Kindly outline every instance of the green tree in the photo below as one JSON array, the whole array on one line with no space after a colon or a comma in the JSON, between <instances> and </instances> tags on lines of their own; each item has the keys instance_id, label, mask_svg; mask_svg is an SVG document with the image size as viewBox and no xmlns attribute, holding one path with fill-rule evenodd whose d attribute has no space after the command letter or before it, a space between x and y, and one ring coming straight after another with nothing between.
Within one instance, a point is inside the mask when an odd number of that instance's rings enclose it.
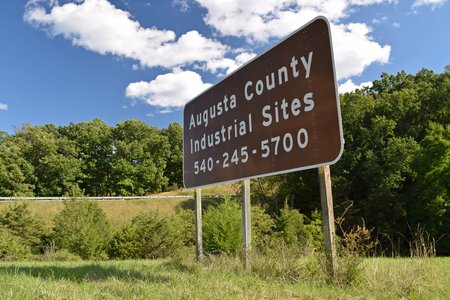
<instances>
[{"instance_id":1,"label":"green tree","mask_svg":"<svg viewBox=\"0 0 450 300\"><path fill-rule=\"evenodd\" d=\"M162 258L167 257L175 253L182 244L182 234L170 223L170 219L161 215L158 211L151 211L147 212L143 212L134 217L130 224L127 224L118 231L113 237L110 243L108 252L111 258L127 259L134 258L147 259Z\"/></svg>"},{"instance_id":2,"label":"green tree","mask_svg":"<svg viewBox=\"0 0 450 300\"><path fill-rule=\"evenodd\" d=\"M240 251L242 244L241 210L238 202L229 199L225 199L224 203L220 203L217 207L209 206L203 217L203 242L205 251L211 253L217 253L236 254Z\"/></svg>"},{"instance_id":3,"label":"green tree","mask_svg":"<svg viewBox=\"0 0 450 300\"><path fill-rule=\"evenodd\" d=\"M156 128L148 126L146 123L136 120L130 120L118 124L113 133L113 141L114 155L111 162L111 183L114 188L114 193L118 195L143 195L147 193L160 192L168 185L168 179L165 175L166 164L167 160L170 155L170 146L167 137L163 136Z\"/></svg>"},{"instance_id":4,"label":"green tree","mask_svg":"<svg viewBox=\"0 0 450 300\"><path fill-rule=\"evenodd\" d=\"M29 246L23 244L21 239L10 230L7 228L0 226L0 260L14 260L23 259L29 257L31 253Z\"/></svg>"},{"instance_id":5,"label":"green tree","mask_svg":"<svg viewBox=\"0 0 450 300\"><path fill-rule=\"evenodd\" d=\"M171 123L167 128L162 130L162 134L167 137L168 141L170 145L170 156L168 159L165 171L165 175L169 181L169 185L176 188L182 187L183 183L183 169L182 165L183 161L183 143L182 139L183 135L183 131L181 125L178 123Z\"/></svg>"},{"instance_id":6,"label":"green tree","mask_svg":"<svg viewBox=\"0 0 450 300\"><path fill-rule=\"evenodd\" d=\"M34 253L38 253L41 245L42 223L37 217L32 214L29 208L29 204L24 202L21 203L15 202L0 212L0 227L7 228L10 232L18 237L22 244L31 249Z\"/></svg>"},{"instance_id":7,"label":"green tree","mask_svg":"<svg viewBox=\"0 0 450 300\"><path fill-rule=\"evenodd\" d=\"M79 175L80 181L80 187L84 192L85 195L92 196L97 196L110 195L112 192L110 173L111 175L111 162L113 155L113 150L112 135L113 127L109 126L99 119L95 119L90 122L83 122L76 124L72 123L68 126L58 128L61 135L74 142L78 151L77 158L81 165L81 169Z\"/></svg>"},{"instance_id":8,"label":"green tree","mask_svg":"<svg viewBox=\"0 0 450 300\"><path fill-rule=\"evenodd\" d=\"M20 146L15 141L13 137L6 137L0 140L0 196L33 196L34 185L31 183L34 182L34 168L23 156Z\"/></svg>"},{"instance_id":9,"label":"green tree","mask_svg":"<svg viewBox=\"0 0 450 300\"><path fill-rule=\"evenodd\" d=\"M59 138L54 134L55 127L47 125L42 127L25 125L20 130L16 132L16 142L20 145L23 152L23 158L27 160L33 167L34 171L32 183L35 187L34 195L41 196L77 195L81 193L78 183L78 176L80 173L81 162L77 159L77 153L76 148L73 142L66 138Z\"/></svg>"},{"instance_id":10,"label":"green tree","mask_svg":"<svg viewBox=\"0 0 450 300\"><path fill-rule=\"evenodd\" d=\"M442 241L438 242L439 249L442 249L439 254L450 255L450 235L450 216L450 125L443 126L435 123L431 123L427 136L421 141L421 149L414 161L414 166L417 173L417 189L418 201L414 203L413 210L414 223L425 225L425 229L434 237L437 239L442 237Z\"/></svg>"},{"instance_id":11,"label":"green tree","mask_svg":"<svg viewBox=\"0 0 450 300\"><path fill-rule=\"evenodd\" d=\"M450 65L446 65L448 66L445 66L445 73L450 73Z\"/></svg>"},{"instance_id":12,"label":"green tree","mask_svg":"<svg viewBox=\"0 0 450 300\"><path fill-rule=\"evenodd\" d=\"M109 222L105 214L96 201L64 201L64 207L60 213L55 217L53 230L55 243L61 249L65 249L85 259L93 259L106 257L106 248L111 236L111 230Z\"/></svg>"},{"instance_id":13,"label":"green tree","mask_svg":"<svg viewBox=\"0 0 450 300\"><path fill-rule=\"evenodd\" d=\"M431 174L444 174L448 167L448 161L442 157L445 147L445 134L436 129L430 130L430 122L446 129L450 113L450 73L436 74L430 70L422 69L414 75L401 72L395 75L383 74L379 80L374 80L372 88L366 88L340 96L345 145L342 157L338 163L332 167L333 196L335 204L336 216L346 212L343 230L349 230L356 224L364 224L369 228L376 227L375 232L391 235L399 234L403 237L411 238L411 230L428 217L427 227L436 239L438 234L449 233L447 223L448 216L445 208L448 202L445 195L448 188L444 182L435 178L431 185ZM298 172L256 180L252 186L255 195L270 205L275 212L281 209L280 204L287 200L292 207L298 208L308 216L320 206L318 189L317 170ZM269 191L272 197L263 196L258 191L259 186ZM439 254L449 247L437 244ZM430 209L419 209L426 202Z\"/></svg>"}]
</instances>

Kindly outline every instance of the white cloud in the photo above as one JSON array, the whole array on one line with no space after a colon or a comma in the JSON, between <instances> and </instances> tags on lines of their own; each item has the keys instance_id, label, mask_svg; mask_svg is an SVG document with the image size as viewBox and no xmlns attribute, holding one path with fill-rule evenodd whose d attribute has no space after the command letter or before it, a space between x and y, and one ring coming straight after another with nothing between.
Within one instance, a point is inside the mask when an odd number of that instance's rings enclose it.
<instances>
[{"instance_id":1,"label":"white cloud","mask_svg":"<svg viewBox=\"0 0 450 300\"><path fill-rule=\"evenodd\" d=\"M376 25L386 23L388 20L389 19L385 16L378 18L374 18L372 21L373 24L378 24Z\"/></svg>"},{"instance_id":2,"label":"white cloud","mask_svg":"<svg viewBox=\"0 0 450 300\"><path fill-rule=\"evenodd\" d=\"M203 82L200 75L191 71L177 71L179 72L159 75L153 80L149 82L142 81L129 84L126 89L126 96L132 98L143 100L148 104L155 106L166 107L180 107L206 89L211 86L211 84Z\"/></svg>"},{"instance_id":3,"label":"white cloud","mask_svg":"<svg viewBox=\"0 0 450 300\"><path fill-rule=\"evenodd\" d=\"M350 14L352 6L370 5L386 2L390 3L396 1L388 0L271 0L266 1L254 0L232 0L226 1L204 0L195 0L202 6L206 8L208 12L204 19L207 24L214 27L221 35L243 37L254 42L266 42L272 38L280 38L290 33L318 15L325 15L331 22L333 45L338 79L348 78L352 76L361 74L365 68L375 62L384 63L389 62L390 50L390 45L381 45L372 39L370 35L371 30L365 23L340 23L342 19Z\"/></svg>"},{"instance_id":4,"label":"white cloud","mask_svg":"<svg viewBox=\"0 0 450 300\"><path fill-rule=\"evenodd\" d=\"M359 85L356 85L351 79L348 80L341 84L339 84L338 90L339 94L343 94L348 92L352 92L356 90L357 89L361 89L364 87L369 87L369 88L373 86L373 83L371 82L364 82Z\"/></svg>"},{"instance_id":5,"label":"white cloud","mask_svg":"<svg viewBox=\"0 0 450 300\"><path fill-rule=\"evenodd\" d=\"M359 23L352 23L344 25L331 25L333 43L336 69L337 76L338 80L361 74L369 65L375 62L383 63L387 63L389 59L391 47L388 45L383 46L371 40L370 34L370 29L367 25Z\"/></svg>"},{"instance_id":6,"label":"white cloud","mask_svg":"<svg viewBox=\"0 0 450 300\"><path fill-rule=\"evenodd\" d=\"M0 110L8 110L8 105L3 103L0 103Z\"/></svg>"},{"instance_id":7,"label":"white cloud","mask_svg":"<svg viewBox=\"0 0 450 300\"><path fill-rule=\"evenodd\" d=\"M213 27L223 35L245 37L258 42L264 42L273 37L281 37L286 35L318 15L323 15L333 22L336 22L349 15L351 6L364 6L386 2L396 2L391 0L268 0L264 1L256 0L230 0L226 1L206 0L194 0L209 11L204 17L205 23Z\"/></svg>"},{"instance_id":8,"label":"white cloud","mask_svg":"<svg viewBox=\"0 0 450 300\"><path fill-rule=\"evenodd\" d=\"M421 6L430 5L432 8L433 9L437 8L443 5L447 0L415 0L412 6L413 6L413 8Z\"/></svg>"},{"instance_id":9,"label":"white cloud","mask_svg":"<svg viewBox=\"0 0 450 300\"><path fill-rule=\"evenodd\" d=\"M222 59L229 48L218 41L207 38L196 31L190 31L180 36L177 40L174 32L169 30L162 30L154 28L144 28L137 21L133 20L129 13L119 9L106 0L86 0L79 3L68 3L61 6L56 5L52 6L49 12L38 2L34 1L28 2L24 17L25 21L47 31L52 36L60 35L69 40L75 45L80 46L88 50L104 54L111 54L136 60L143 66L152 67L160 66L168 68L189 64L196 61L204 62L213 59Z\"/></svg>"},{"instance_id":10,"label":"white cloud","mask_svg":"<svg viewBox=\"0 0 450 300\"><path fill-rule=\"evenodd\" d=\"M212 73L219 77L229 74L254 57L254 53L244 48L233 49L214 39L208 38L195 31L189 31L177 37L173 31L154 28L144 28L126 11L117 8L107 0L77 0L59 6L56 0L29 0L23 20L47 32L52 36L62 36L76 45L101 54L110 54L135 60L138 63L132 65L133 71L143 67L164 67L172 70L180 67L192 69L198 68ZM251 43L264 43L283 37L318 15L323 15L330 19L337 76L340 81L360 74L372 63L388 63L391 49L389 45L382 45L371 38L371 28L363 23L346 23L347 18L353 11L354 7L396 2L395 0L231 0L224 1L207 0L194 0L208 11L204 16L205 23L215 29L219 35L240 37ZM178 70L168 74L160 75L150 82L142 81L129 84L126 90L126 96L131 98L131 106L138 100L142 100L151 105L163 107L178 107L211 85L203 82L198 73ZM188 9L188 0L172 0L172 4ZM416 0L416 2L429 2L434 0ZM385 21L381 19L373 22ZM230 54L236 55L233 59Z\"/></svg>"},{"instance_id":11,"label":"white cloud","mask_svg":"<svg viewBox=\"0 0 450 300\"><path fill-rule=\"evenodd\" d=\"M173 111L172 109L168 108L164 109L157 111L161 114L165 114L172 113Z\"/></svg>"},{"instance_id":12,"label":"white cloud","mask_svg":"<svg viewBox=\"0 0 450 300\"><path fill-rule=\"evenodd\" d=\"M241 66L249 61L256 56L256 53L244 52L239 54L233 59L229 58L225 58L213 60L208 61L203 69L205 69L222 76L229 74ZM225 74L218 71L220 70L225 70Z\"/></svg>"}]
</instances>

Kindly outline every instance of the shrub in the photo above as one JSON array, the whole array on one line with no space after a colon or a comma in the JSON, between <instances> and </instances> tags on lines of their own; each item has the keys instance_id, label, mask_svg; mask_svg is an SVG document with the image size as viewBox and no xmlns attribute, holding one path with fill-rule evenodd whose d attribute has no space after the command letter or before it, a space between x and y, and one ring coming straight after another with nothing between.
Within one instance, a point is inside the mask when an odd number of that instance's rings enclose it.
<instances>
[{"instance_id":1,"label":"shrub","mask_svg":"<svg viewBox=\"0 0 450 300\"><path fill-rule=\"evenodd\" d=\"M0 260L14 260L26 258L31 255L31 250L29 246L22 243L23 241L22 239L13 233L13 231L7 228L0 226Z\"/></svg>"},{"instance_id":2,"label":"shrub","mask_svg":"<svg viewBox=\"0 0 450 300\"><path fill-rule=\"evenodd\" d=\"M108 253L111 258L125 259L136 258L148 259L168 257L177 251L178 248L182 246L182 241L180 233L176 231L174 226L170 225L169 218L163 216L157 211L143 212L139 214L132 219L131 223L124 226L114 235L109 245Z\"/></svg>"},{"instance_id":3,"label":"shrub","mask_svg":"<svg viewBox=\"0 0 450 300\"><path fill-rule=\"evenodd\" d=\"M124 224L121 229L114 234L108 246L108 255L110 258L121 259L136 259L141 258L140 243L136 228L131 224Z\"/></svg>"},{"instance_id":4,"label":"shrub","mask_svg":"<svg viewBox=\"0 0 450 300\"><path fill-rule=\"evenodd\" d=\"M175 213L170 217L169 222L170 220L170 225L174 227L174 231L177 233L179 238L183 245L188 246L195 245L195 215L194 211L187 209L177 209Z\"/></svg>"},{"instance_id":5,"label":"shrub","mask_svg":"<svg viewBox=\"0 0 450 300\"><path fill-rule=\"evenodd\" d=\"M308 223L305 216L295 209L289 208L285 203L285 207L280 210L280 214L277 219L277 224L276 228L278 232L278 236L282 238L283 242L287 245L296 247L303 251L306 254L312 252L315 248L320 246L321 236L321 224L320 219L318 220L316 215L313 214L313 221Z\"/></svg>"},{"instance_id":6,"label":"shrub","mask_svg":"<svg viewBox=\"0 0 450 300\"><path fill-rule=\"evenodd\" d=\"M267 244L271 238L271 235L275 227L275 221L270 215L266 213L262 207L258 206L252 206L251 209L252 239L252 244L256 249L261 250L269 245Z\"/></svg>"},{"instance_id":7,"label":"shrub","mask_svg":"<svg viewBox=\"0 0 450 300\"><path fill-rule=\"evenodd\" d=\"M333 279L335 283L347 285L356 283L361 280L363 265L363 257L367 256L375 246L376 242L372 241L371 236L373 229L366 228L365 225L361 226L357 225L348 231L343 231L341 237L337 237L337 265L335 269L335 275ZM326 265L325 260L325 256L321 257L324 261L323 265L324 269ZM342 229L339 222L338 224L341 230Z\"/></svg>"},{"instance_id":8,"label":"shrub","mask_svg":"<svg viewBox=\"0 0 450 300\"><path fill-rule=\"evenodd\" d=\"M65 249L85 259L93 259L104 258L106 254L105 250L106 246L109 241L111 233L110 225L105 214L100 207L97 202L84 200L82 201L72 201L64 201L64 207L60 213L55 217L54 224L54 238L56 246L61 249Z\"/></svg>"},{"instance_id":9,"label":"shrub","mask_svg":"<svg viewBox=\"0 0 450 300\"><path fill-rule=\"evenodd\" d=\"M11 233L19 238L21 244L25 246L30 248L34 253L38 253L40 249L41 242L42 228L42 222L33 215L29 209L28 203L23 202L21 203L15 202L2 211L0 215L0 226L10 229Z\"/></svg>"},{"instance_id":10,"label":"shrub","mask_svg":"<svg viewBox=\"0 0 450 300\"><path fill-rule=\"evenodd\" d=\"M225 198L223 203L219 204L217 207L209 206L203 217L203 243L205 252L212 253L218 253L235 254L239 253L242 246L242 226L241 221L242 219L240 205L235 201Z\"/></svg>"}]
</instances>

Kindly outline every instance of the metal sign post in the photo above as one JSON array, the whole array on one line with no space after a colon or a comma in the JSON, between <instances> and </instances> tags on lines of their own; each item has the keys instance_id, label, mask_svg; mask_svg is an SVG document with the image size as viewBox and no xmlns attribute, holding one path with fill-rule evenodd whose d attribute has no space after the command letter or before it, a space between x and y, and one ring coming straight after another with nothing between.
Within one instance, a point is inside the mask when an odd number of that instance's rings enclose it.
<instances>
[{"instance_id":1,"label":"metal sign post","mask_svg":"<svg viewBox=\"0 0 450 300\"><path fill-rule=\"evenodd\" d=\"M250 270L251 246L251 212L250 189L250 180L248 179L243 181L242 207L242 227L243 247L243 251L242 249L243 254L244 266L246 270Z\"/></svg>"},{"instance_id":2,"label":"metal sign post","mask_svg":"<svg viewBox=\"0 0 450 300\"><path fill-rule=\"evenodd\" d=\"M201 189L199 189L201 188L195 189L195 216L196 238L196 259L197 261L201 261L203 257L203 253L202 232L202 212L201 193Z\"/></svg>"},{"instance_id":3,"label":"metal sign post","mask_svg":"<svg viewBox=\"0 0 450 300\"><path fill-rule=\"evenodd\" d=\"M326 256L327 262L327 271L330 276L334 277L336 270L337 263L336 260L335 234L334 217L333 205L332 192L331 181L330 166L324 166L318 168L319 177L322 214L323 229L325 249Z\"/></svg>"}]
</instances>

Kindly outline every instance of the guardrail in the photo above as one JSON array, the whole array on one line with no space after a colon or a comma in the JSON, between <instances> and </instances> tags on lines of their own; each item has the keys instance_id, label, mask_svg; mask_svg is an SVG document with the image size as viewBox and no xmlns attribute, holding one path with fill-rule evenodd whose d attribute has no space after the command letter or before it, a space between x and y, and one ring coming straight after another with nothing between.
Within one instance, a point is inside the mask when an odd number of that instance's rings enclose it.
<instances>
[{"instance_id":1,"label":"guardrail","mask_svg":"<svg viewBox=\"0 0 450 300\"><path fill-rule=\"evenodd\" d=\"M111 196L89 197L0 197L0 201L8 201L25 200L48 201L53 201L76 200L81 200L85 199L92 200L125 200L148 199L166 199L183 198L187 199L194 198L194 195L190 196L186 195L177 195L173 196L159 195L151 195L149 196Z\"/></svg>"}]
</instances>

